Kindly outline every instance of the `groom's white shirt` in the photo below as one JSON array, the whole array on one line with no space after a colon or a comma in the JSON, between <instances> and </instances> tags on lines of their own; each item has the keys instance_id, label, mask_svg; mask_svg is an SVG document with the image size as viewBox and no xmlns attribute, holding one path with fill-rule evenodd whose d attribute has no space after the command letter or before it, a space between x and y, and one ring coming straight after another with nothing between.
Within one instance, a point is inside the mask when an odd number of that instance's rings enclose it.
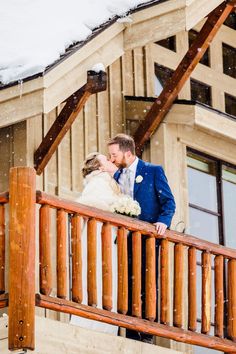
<instances>
[{"instance_id":1,"label":"groom's white shirt","mask_svg":"<svg viewBox=\"0 0 236 354\"><path fill-rule=\"evenodd\" d=\"M122 190L124 189L124 185L126 177L126 170L129 169L130 171L130 191L133 198L134 185L136 172L139 159L136 157L132 164L127 168L124 168L122 174L120 176L119 180L119 184Z\"/></svg>"}]
</instances>

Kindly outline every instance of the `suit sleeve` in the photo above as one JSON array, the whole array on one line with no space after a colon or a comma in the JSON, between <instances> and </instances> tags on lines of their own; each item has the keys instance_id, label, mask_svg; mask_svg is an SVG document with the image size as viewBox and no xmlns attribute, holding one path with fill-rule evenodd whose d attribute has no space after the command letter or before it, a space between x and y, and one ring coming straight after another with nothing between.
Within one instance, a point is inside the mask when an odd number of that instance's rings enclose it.
<instances>
[{"instance_id":1,"label":"suit sleeve","mask_svg":"<svg viewBox=\"0 0 236 354\"><path fill-rule=\"evenodd\" d=\"M174 197L169 186L168 182L163 169L161 166L157 166L156 170L155 179L155 187L160 206L160 210L159 216L157 222L161 222L165 224L169 227L171 223L171 221L175 212L176 207Z\"/></svg>"}]
</instances>

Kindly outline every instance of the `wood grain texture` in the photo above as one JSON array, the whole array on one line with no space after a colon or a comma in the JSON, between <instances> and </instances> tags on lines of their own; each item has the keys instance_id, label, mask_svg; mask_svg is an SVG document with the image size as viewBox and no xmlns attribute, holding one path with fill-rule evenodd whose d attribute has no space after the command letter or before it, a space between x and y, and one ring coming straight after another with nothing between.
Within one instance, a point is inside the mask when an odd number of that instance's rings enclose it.
<instances>
[{"instance_id":1,"label":"wood grain texture","mask_svg":"<svg viewBox=\"0 0 236 354\"><path fill-rule=\"evenodd\" d=\"M10 350L23 349L29 349L33 350L35 345L35 252L35 179L35 170L31 168L21 167L15 167L10 170L10 186L9 193L10 197L9 208L9 269L11 270L9 273L9 335L8 344Z\"/></svg>"},{"instance_id":2,"label":"wood grain texture","mask_svg":"<svg viewBox=\"0 0 236 354\"><path fill-rule=\"evenodd\" d=\"M67 268L66 264L67 252L66 239L67 235L66 228L66 219L67 215L65 211L61 209L60 209L58 210L57 211L57 297L65 299L67 296Z\"/></svg>"},{"instance_id":3,"label":"wood grain texture","mask_svg":"<svg viewBox=\"0 0 236 354\"><path fill-rule=\"evenodd\" d=\"M83 293L82 270L82 241L81 236L82 238L81 231L81 217L77 214L76 214L72 216L71 223L71 239L72 261L72 300L76 302L81 303L83 300Z\"/></svg>"},{"instance_id":4,"label":"wood grain texture","mask_svg":"<svg viewBox=\"0 0 236 354\"><path fill-rule=\"evenodd\" d=\"M118 230L117 238L118 254L118 299L117 310L119 313L126 314L128 310L128 260L127 239L127 231L125 228L121 227Z\"/></svg>"},{"instance_id":5,"label":"wood grain texture","mask_svg":"<svg viewBox=\"0 0 236 354\"><path fill-rule=\"evenodd\" d=\"M51 226L50 219L50 207L46 205L40 207L40 218L39 229L40 227L39 236L39 246L40 268L40 293L46 295L50 295L52 288L52 272L51 255L50 224Z\"/></svg>"}]
</instances>

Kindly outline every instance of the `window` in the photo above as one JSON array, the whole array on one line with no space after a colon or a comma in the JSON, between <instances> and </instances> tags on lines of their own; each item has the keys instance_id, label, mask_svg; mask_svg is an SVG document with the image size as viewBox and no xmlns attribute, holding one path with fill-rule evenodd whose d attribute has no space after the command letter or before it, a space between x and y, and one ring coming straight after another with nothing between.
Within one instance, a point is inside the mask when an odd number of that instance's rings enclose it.
<instances>
[{"instance_id":1,"label":"window","mask_svg":"<svg viewBox=\"0 0 236 354\"><path fill-rule=\"evenodd\" d=\"M236 30L236 14L235 12L231 12L230 14L225 21L224 24L225 25L235 30Z\"/></svg>"},{"instance_id":2,"label":"window","mask_svg":"<svg viewBox=\"0 0 236 354\"><path fill-rule=\"evenodd\" d=\"M234 231L236 228L236 218L231 216L236 215L236 167L219 160L201 154L189 149L188 152L188 173L189 195L190 233L195 236L206 239L211 242L229 246L236 248L236 240Z\"/></svg>"},{"instance_id":3,"label":"window","mask_svg":"<svg viewBox=\"0 0 236 354\"><path fill-rule=\"evenodd\" d=\"M165 39L161 40L155 43L170 50L176 52L176 36L172 36L170 37L169 37Z\"/></svg>"},{"instance_id":4,"label":"window","mask_svg":"<svg viewBox=\"0 0 236 354\"><path fill-rule=\"evenodd\" d=\"M208 66L210 66L210 49L208 48L207 50L200 61L201 64ZM198 32L194 30L190 30L188 33L189 37L188 36L189 40L189 47L190 47L197 37L198 33Z\"/></svg>"},{"instance_id":5,"label":"window","mask_svg":"<svg viewBox=\"0 0 236 354\"><path fill-rule=\"evenodd\" d=\"M193 235L208 241L236 248L236 240L235 236L236 224L236 202L236 167L228 164L224 162L205 155L188 148L187 154L188 168L189 204L190 223L189 232ZM198 332L200 332L201 326L201 279L202 275L201 252L197 251L197 285L197 304ZM216 353L220 352L198 347L194 347L194 354ZM215 305L214 298L214 265L212 256L212 295L211 306L213 309ZM212 314L211 322L214 323L214 310ZM211 327L211 334L214 334L214 324Z\"/></svg>"},{"instance_id":6,"label":"window","mask_svg":"<svg viewBox=\"0 0 236 354\"><path fill-rule=\"evenodd\" d=\"M168 80L172 75L174 71L166 67L155 63L155 95L158 96L159 96L162 91Z\"/></svg>"},{"instance_id":7,"label":"window","mask_svg":"<svg viewBox=\"0 0 236 354\"><path fill-rule=\"evenodd\" d=\"M228 75L234 78L236 78L236 49L226 44L222 43L223 57L223 70L224 74Z\"/></svg>"},{"instance_id":8,"label":"window","mask_svg":"<svg viewBox=\"0 0 236 354\"><path fill-rule=\"evenodd\" d=\"M196 80L192 79L191 78L190 84L191 82L191 99L194 101L202 103L207 105L210 106L212 105L211 92L211 87Z\"/></svg>"},{"instance_id":9,"label":"window","mask_svg":"<svg viewBox=\"0 0 236 354\"><path fill-rule=\"evenodd\" d=\"M236 117L236 97L226 94L225 95L225 112Z\"/></svg>"}]
</instances>

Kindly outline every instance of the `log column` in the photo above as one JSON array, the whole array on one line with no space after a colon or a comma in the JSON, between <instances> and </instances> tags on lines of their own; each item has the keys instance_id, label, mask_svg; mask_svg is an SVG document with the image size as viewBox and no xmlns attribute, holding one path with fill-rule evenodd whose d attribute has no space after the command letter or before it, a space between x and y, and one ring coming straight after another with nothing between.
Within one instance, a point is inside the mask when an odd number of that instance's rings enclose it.
<instances>
[{"instance_id":1,"label":"log column","mask_svg":"<svg viewBox=\"0 0 236 354\"><path fill-rule=\"evenodd\" d=\"M35 178L35 169L26 167L15 167L10 170L10 175L9 202L10 206L9 215L9 309L9 350L26 349L34 350L35 344L35 205L36 201Z\"/></svg>"}]
</instances>

